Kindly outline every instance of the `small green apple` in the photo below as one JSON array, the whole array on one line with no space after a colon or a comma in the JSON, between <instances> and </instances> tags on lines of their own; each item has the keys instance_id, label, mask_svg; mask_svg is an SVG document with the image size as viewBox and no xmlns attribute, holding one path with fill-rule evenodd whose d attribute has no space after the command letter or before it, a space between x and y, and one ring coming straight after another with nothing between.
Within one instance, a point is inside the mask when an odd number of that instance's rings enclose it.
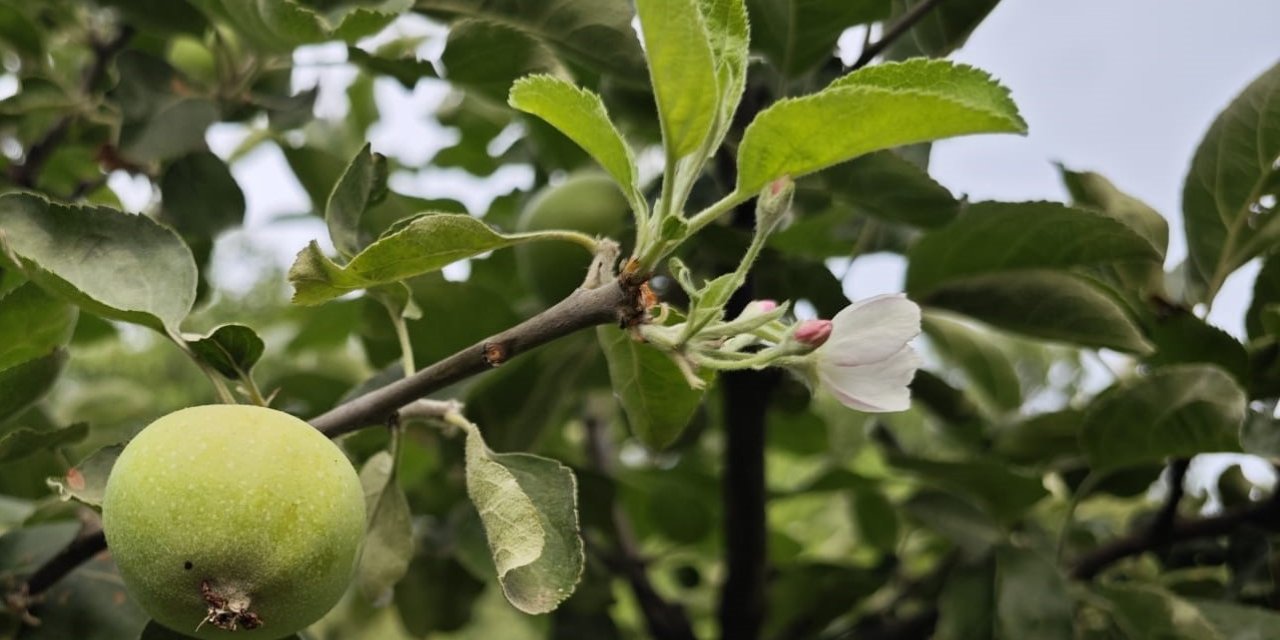
<instances>
[{"instance_id":1,"label":"small green apple","mask_svg":"<svg viewBox=\"0 0 1280 640\"><path fill-rule=\"evenodd\" d=\"M517 222L518 231L536 231L563 229L622 240L618 237L626 227L630 208L622 192L609 176L596 172L582 172L571 175L562 183L545 188L532 198ZM582 284L592 258L579 247L561 242L532 242L515 247L520 276L543 304L550 305L558 302Z\"/></svg>"},{"instance_id":2,"label":"small green apple","mask_svg":"<svg viewBox=\"0 0 1280 640\"><path fill-rule=\"evenodd\" d=\"M260 406L212 405L187 408L158 419L139 433L125 448L109 475L102 506L104 533L129 593L156 621L176 631L202 638L283 638L311 624L332 608L348 586L365 528L365 501L357 473L338 447L310 425L285 413Z\"/></svg>"}]
</instances>

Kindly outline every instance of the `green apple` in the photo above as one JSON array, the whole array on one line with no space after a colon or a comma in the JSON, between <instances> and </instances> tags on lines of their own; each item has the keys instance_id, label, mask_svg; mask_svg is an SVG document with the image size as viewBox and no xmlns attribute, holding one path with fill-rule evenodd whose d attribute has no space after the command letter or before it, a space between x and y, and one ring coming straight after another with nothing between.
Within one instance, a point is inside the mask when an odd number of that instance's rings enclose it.
<instances>
[{"instance_id":1,"label":"green apple","mask_svg":"<svg viewBox=\"0 0 1280 640\"><path fill-rule=\"evenodd\" d=\"M554 229L570 230L622 240L619 236L627 226L630 208L621 191L611 178L601 172L572 173L563 183L546 187L533 197L522 212L517 224L519 231L538 231ZM563 242L541 241L517 245L516 256L520 276L543 304L550 305L558 302L582 284L592 257L580 247Z\"/></svg>"},{"instance_id":2,"label":"green apple","mask_svg":"<svg viewBox=\"0 0 1280 640\"><path fill-rule=\"evenodd\" d=\"M183 409L152 422L127 445L110 473L102 506L104 533L129 593L157 622L179 632L201 638L239 637L265 640L288 636L318 620L341 598L350 580L365 528L365 502L357 473L339 448L307 423L275 409L240 405L210 405Z\"/></svg>"}]
</instances>

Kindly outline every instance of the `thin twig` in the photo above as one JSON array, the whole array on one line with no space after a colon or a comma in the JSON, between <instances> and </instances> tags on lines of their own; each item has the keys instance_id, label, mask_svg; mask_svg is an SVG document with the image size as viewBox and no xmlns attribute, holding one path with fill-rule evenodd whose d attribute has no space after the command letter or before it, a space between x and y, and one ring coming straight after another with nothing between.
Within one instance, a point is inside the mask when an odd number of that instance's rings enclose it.
<instances>
[{"instance_id":1,"label":"thin twig","mask_svg":"<svg viewBox=\"0 0 1280 640\"><path fill-rule=\"evenodd\" d=\"M1240 526L1251 525L1271 531L1280 531L1280 491L1266 500L1249 506L1228 510L1211 517L1173 522L1161 540L1153 540L1150 528L1109 542L1083 555L1077 559L1071 572L1072 577L1079 580L1090 580L1112 564L1122 559L1156 549L1160 545L1167 545L1187 540L1233 534Z\"/></svg>"},{"instance_id":2,"label":"thin twig","mask_svg":"<svg viewBox=\"0 0 1280 640\"><path fill-rule=\"evenodd\" d=\"M1168 537L1171 533L1176 522L1179 505L1185 493L1185 480L1190 463L1190 458L1176 458L1168 463L1168 493L1160 509L1153 520L1148 530L1148 534L1153 549L1160 549L1169 545Z\"/></svg>"},{"instance_id":3,"label":"thin twig","mask_svg":"<svg viewBox=\"0 0 1280 640\"><path fill-rule=\"evenodd\" d=\"M943 1L941 0L923 0L914 5L895 23L887 29L880 39L864 47L858 59L849 67L850 71L862 68L868 64L878 55L903 36L932 10Z\"/></svg>"}]
</instances>

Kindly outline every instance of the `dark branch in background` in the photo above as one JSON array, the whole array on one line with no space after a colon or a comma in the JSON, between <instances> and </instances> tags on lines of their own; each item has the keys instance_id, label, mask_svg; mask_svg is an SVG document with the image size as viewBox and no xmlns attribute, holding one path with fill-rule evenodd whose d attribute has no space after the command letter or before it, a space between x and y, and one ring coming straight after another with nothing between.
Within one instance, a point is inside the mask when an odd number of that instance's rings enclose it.
<instances>
[{"instance_id":1,"label":"dark branch in background","mask_svg":"<svg viewBox=\"0 0 1280 640\"><path fill-rule=\"evenodd\" d=\"M87 525L86 530L81 533L66 547L43 564L27 578L24 590L18 594L22 596L33 597L41 594L63 577L80 565L90 560L99 553L106 549L106 540L100 527Z\"/></svg>"},{"instance_id":2,"label":"dark branch in background","mask_svg":"<svg viewBox=\"0 0 1280 640\"><path fill-rule=\"evenodd\" d=\"M1191 458L1176 458L1168 463L1168 493L1160 509L1155 516L1148 530L1148 535L1152 549L1163 549L1169 545L1169 538L1177 519L1178 507L1185 493L1185 481Z\"/></svg>"},{"instance_id":3,"label":"dark branch in background","mask_svg":"<svg viewBox=\"0 0 1280 640\"><path fill-rule=\"evenodd\" d=\"M772 391L781 376L777 369L730 371L721 376L725 439L724 468L721 491L724 523L726 577L721 589L717 612L721 638L728 640L757 640L761 635L768 605L766 580L768 566L767 545L765 453L765 417ZM736 142L769 99L763 90L749 87L744 93L727 138ZM728 188L736 182L736 168L725 148L715 157L714 176L719 185ZM748 274L746 281L731 297L725 308L726 317L734 317L752 300L754 287L752 274ZM754 199L735 207L731 225L750 233L754 226Z\"/></svg>"},{"instance_id":4,"label":"dark branch in background","mask_svg":"<svg viewBox=\"0 0 1280 640\"><path fill-rule=\"evenodd\" d=\"M1241 526L1250 525L1274 532L1280 531L1280 490L1264 501L1245 507L1228 510L1218 515L1201 519L1177 521L1171 523L1166 533L1153 540L1150 529L1111 541L1083 555L1077 559L1071 573L1072 577L1079 580L1089 580L1117 561L1181 541L1232 534Z\"/></svg>"},{"instance_id":5,"label":"dark branch in background","mask_svg":"<svg viewBox=\"0 0 1280 640\"><path fill-rule=\"evenodd\" d=\"M488 338L418 371L413 375L353 399L311 420L311 424L329 437L335 437L363 427L380 424L401 407L430 393L499 365L514 356L587 327L615 322L636 304L636 292L622 286L615 280L594 289L579 289L556 305L507 330Z\"/></svg>"},{"instance_id":6,"label":"dark branch in background","mask_svg":"<svg viewBox=\"0 0 1280 640\"><path fill-rule=\"evenodd\" d=\"M636 291L623 287L615 280L594 289L578 289L558 304L509 329L454 354L406 378L353 399L310 421L312 425L331 438L365 427L384 424L397 410L432 392L501 364L512 357L584 328L617 321L619 317L635 316ZM7 604L23 608L53 584L106 548L106 538L99 532L78 538L36 570L5 599L18 599Z\"/></svg>"},{"instance_id":7,"label":"dark branch in background","mask_svg":"<svg viewBox=\"0 0 1280 640\"><path fill-rule=\"evenodd\" d=\"M64 139L78 114L68 114L59 118L51 128L28 148L21 163L13 165L10 169L10 177L19 186L33 188L45 164L57 147ZM127 25L122 27L117 36L106 43L92 42L93 60L83 77L81 91L86 96L91 96L96 86L105 78L111 62L117 53L125 47L134 34L134 29Z\"/></svg>"},{"instance_id":8,"label":"dark branch in background","mask_svg":"<svg viewBox=\"0 0 1280 640\"><path fill-rule=\"evenodd\" d=\"M943 0L923 0L912 6L896 23L887 28L879 40L864 47L858 59L849 67L850 71L864 67L896 41L904 35L931 11Z\"/></svg>"},{"instance_id":9,"label":"dark branch in background","mask_svg":"<svg viewBox=\"0 0 1280 640\"><path fill-rule=\"evenodd\" d=\"M617 554L601 553L602 558L610 569L625 578L631 589L644 616L649 633L656 640L697 640L685 610L682 606L667 601L658 594L648 577L645 561L639 550L631 524L621 506L615 502L610 505L611 512L610 516L616 538ZM612 469L613 453L605 429L606 425L593 415L585 418L588 454L593 466L602 474L609 475Z\"/></svg>"}]
</instances>

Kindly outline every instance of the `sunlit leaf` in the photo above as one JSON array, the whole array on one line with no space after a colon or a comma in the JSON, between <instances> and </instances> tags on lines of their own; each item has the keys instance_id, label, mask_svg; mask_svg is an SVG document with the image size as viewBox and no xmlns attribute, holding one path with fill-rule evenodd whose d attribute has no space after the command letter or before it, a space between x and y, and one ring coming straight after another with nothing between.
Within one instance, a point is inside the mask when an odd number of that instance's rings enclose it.
<instances>
[{"instance_id":1,"label":"sunlit leaf","mask_svg":"<svg viewBox=\"0 0 1280 640\"><path fill-rule=\"evenodd\" d=\"M1027 129L1005 88L978 69L943 61L916 60L868 67L846 75L813 95L780 100L760 113L748 127L738 151L738 193L755 193L777 177L788 176L795 178L876 150L954 136L979 133L1023 133Z\"/></svg>"}]
</instances>

